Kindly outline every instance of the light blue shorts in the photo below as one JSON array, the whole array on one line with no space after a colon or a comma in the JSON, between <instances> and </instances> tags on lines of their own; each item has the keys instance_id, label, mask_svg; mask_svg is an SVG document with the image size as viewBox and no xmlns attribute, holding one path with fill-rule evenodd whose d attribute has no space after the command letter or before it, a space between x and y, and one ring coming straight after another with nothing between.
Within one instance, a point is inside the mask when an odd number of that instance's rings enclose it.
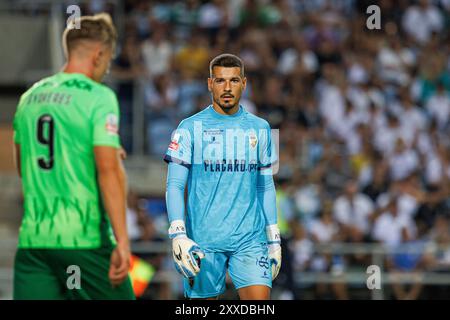
<instances>
[{"instance_id":1,"label":"light blue shorts","mask_svg":"<svg viewBox=\"0 0 450 320\"><path fill-rule=\"evenodd\" d=\"M225 283L227 270L232 281L236 289L254 285L264 285L272 288L272 277L270 263L268 255L267 243L257 242L233 252L213 252L205 250L205 258L201 260L201 266L199 274L191 281L184 278L184 294L186 298L205 298L218 296L225 291Z\"/></svg>"}]
</instances>

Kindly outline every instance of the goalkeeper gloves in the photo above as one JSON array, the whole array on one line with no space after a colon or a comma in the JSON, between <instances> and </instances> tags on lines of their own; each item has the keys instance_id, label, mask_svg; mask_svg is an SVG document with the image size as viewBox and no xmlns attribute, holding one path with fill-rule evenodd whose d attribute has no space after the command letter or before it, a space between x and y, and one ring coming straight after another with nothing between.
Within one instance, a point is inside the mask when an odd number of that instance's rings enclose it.
<instances>
[{"instance_id":1,"label":"goalkeeper gloves","mask_svg":"<svg viewBox=\"0 0 450 320\"><path fill-rule=\"evenodd\" d=\"M274 280L277 276L281 267L281 258L282 260L281 251L281 241L279 227L275 224L266 227L266 233L268 241L269 261L270 259L272 270L272 280Z\"/></svg>"},{"instance_id":2,"label":"goalkeeper gloves","mask_svg":"<svg viewBox=\"0 0 450 320\"><path fill-rule=\"evenodd\" d=\"M205 258L205 254L197 244L186 236L186 231L184 221L180 220L174 220L171 224L169 230L169 236L172 240L172 252L176 270L185 277L189 279L194 278L200 271L200 267L201 259Z\"/></svg>"}]
</instances>

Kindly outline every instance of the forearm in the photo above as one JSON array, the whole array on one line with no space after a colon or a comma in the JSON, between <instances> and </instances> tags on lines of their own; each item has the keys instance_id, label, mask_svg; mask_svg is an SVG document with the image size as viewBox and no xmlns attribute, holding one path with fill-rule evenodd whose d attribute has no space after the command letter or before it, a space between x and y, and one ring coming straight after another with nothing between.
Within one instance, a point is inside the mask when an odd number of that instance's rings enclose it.
<instances>
[{"instance_id":1,"label":"forearm","mask_svg":"<svg viewBox=\"0 0 450 320\"><path fill-rule=\"evenodd\" d=\"M123 190L125 206L126 208L126 202L128 191L128 186L127 181L126 172L123 165L122 161L120 161L119 164L118 177L121 189Z\"/></svg>"},{"instance_id":2,"label":"forearm","mask_svg":"<svg viewBox=\"0 0 450 320\"><path fill-rule=\"evenodd\" d=\"M277 225L277 217L276 196L276 192L272 174L265 175L259 174L258 178L257 187L257 194L259 203L264 213L265 218L266 222L266 226L273 225ZM270 168L265 170L271 170Z\"/></svg>"},{"instance_id":3,"label":"forearm","mask_svg":"<svg viewBox=\"0 0 450 320\"><path fill-rule=\"evenodd\" d=\"M270 260L272 276L272 281L276 278L280 270L282 257L280 232L277 223L276 193L272 173L272 169L270 168L260 171L257 180L257 190L258 200L263 210L266 222L265 233L266 231L268 254Z\"/></svg>"},{"instance_id":4,"label":"forearm","mask_svg":"<svg viewBox=\"0 0 450 320\"><path fill-rule=\"evenodd\" d=\"M172 223L173 221L182 220L184 223L185 217L185 207L184 192L186 183L188 178L189 170L185 167L171 162L168 166L167 182L166 187L166 203L169 222Z\"/></svg>"},{"instance_id":5,"label":"forearm","mask_svg":"<svg viewBox=\"0 0 450 320\"><path fill-rule=\"evenodd\" d=\"M126 225L126 218L125 213L126 209L125 200L125 193L124 189L125 185L125 175L120 169L116 171L99 172L98 179L102 195L104 205L110 220L117 242L121 245L128 245L129 243Z\"/></svg>"}]
</instances>

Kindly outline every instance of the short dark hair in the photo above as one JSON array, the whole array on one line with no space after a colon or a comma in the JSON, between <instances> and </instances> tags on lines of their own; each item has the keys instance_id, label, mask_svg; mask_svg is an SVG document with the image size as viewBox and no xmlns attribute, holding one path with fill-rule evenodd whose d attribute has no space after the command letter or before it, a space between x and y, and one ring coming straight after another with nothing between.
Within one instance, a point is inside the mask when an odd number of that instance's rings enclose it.
<instances>
[{"instance_id":1,"label":"short dark hair","mask_svg":"<svg viewBox=\"0 0 450 320\"><path fill-rule=\"evenodd\" d=\"M232 54L225 53L218 56L217 56L211 60L209 67L210 74L211 78L213 74L213 68L217 66L222 67L239 67L241 71L241 76L244 77L244 64L242 60L237 56Z\"/></svg>"}]
</instances>

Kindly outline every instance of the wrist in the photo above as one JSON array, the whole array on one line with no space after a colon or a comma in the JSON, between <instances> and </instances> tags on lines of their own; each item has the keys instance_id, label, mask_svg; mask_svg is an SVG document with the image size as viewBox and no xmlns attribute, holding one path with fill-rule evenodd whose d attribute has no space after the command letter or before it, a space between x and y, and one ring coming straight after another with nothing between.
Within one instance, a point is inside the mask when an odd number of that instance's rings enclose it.
<instances>
[{"instance_id":1,"label":"wrist","mask_svg":"<svg viewBox=\"0 0 450 320\"><path fill-rule=\"evenodd\" d=\"M277 225L278 224L274 224L266 226L266 230L267 240L269 245L276 244L280 244L281 242L280 231Z\"/></svg>"},{"instance_id":2,"label":"wrist","mask_svg":"<svg viewBox=\"0 0 450 320\"><path fill-rule=\"evenodd\" d=\"M185 234L179 234L175 235L169 239L173 240L178 239L176 240L181 239L188 239L187 235Z\"/></svg>"},{"instance_id":3,"label":"wrist","mask_svg":"<svg viewBox=\"0 0 450 320\"><path fill-rule=\"evenodd\" d=\"M186 237L186 229L185 224L183 220L175 220L170 223L170 226L168 230L168 234L170 239L173 239L177 237Z\"/></svg>"},{"instance_id":4,"label":"wrist","mask_svg":"<svg viewBox=\"0 0 450 320\"><path fill-rule=\"evenodd\" d=\"M122 249L126 249L126 250L130 251L130 244L128 240L126 239L122 240L118 240L116 246Z\"/></svg>"}]
</instances>

